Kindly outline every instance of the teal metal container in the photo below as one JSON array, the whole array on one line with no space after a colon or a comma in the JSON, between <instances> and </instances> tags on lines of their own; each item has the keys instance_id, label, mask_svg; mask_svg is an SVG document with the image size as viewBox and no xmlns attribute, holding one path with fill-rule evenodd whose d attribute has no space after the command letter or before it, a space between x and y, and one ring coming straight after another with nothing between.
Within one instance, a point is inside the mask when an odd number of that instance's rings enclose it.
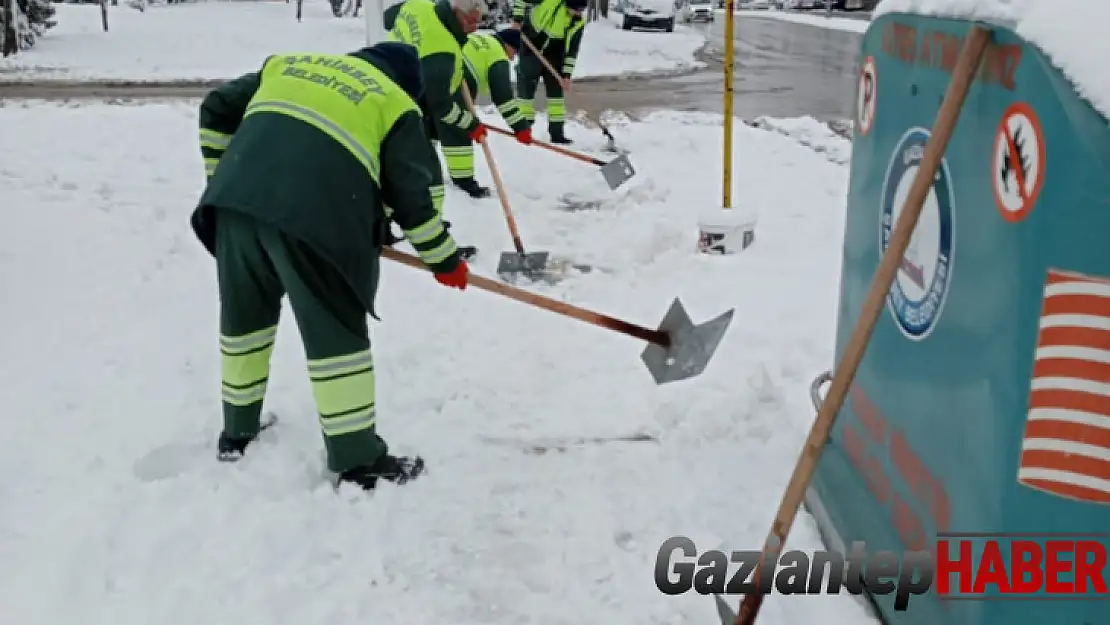
<instances>
[{"instance_id":1,"label":"teal metal container","mask_svg":"<svg viewBox=\"0 0 1110 625\"><path fill-rule=\"evenodd\" d=\"M845 543L863 539L871 550L934 549L937 532L1110 532L1110 229L1110 122L1093 109L1043 52L1007 28L994 26L994 36L982 69L971 90L921 218L846 405L841 411L807 500L823 531ZM945 92L969 22L890 13L874 21L863 38L838 316L837 355L843 352ZM884 619L893 625L1110 625L1110 603L1090 596L1074 601L949 601L932 594L911 599L908 611L894 612L892 596L875 598Z\"/></svg>"}]
</instances>

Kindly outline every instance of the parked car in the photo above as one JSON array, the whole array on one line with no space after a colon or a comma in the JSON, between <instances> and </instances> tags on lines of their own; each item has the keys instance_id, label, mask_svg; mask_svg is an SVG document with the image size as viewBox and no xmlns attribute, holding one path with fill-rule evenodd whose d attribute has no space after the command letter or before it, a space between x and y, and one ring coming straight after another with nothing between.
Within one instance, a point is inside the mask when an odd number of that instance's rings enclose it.
<instances>
[{"instance_id":1,"label":"parked car","mask_svg":"<svg viewBox=\"0 0 1110 625\"><path fill-rule=\"evenodd\" d=\"M712 22L715 18L713 6L713 0L687 0L682 3L680 11L681 18L684 23L690 23L696 21L705 21Z\"/></svg>"},{"instance_id":2,"label":"parked car","mask_svg":"<svg viewBox=\"0 0 1110 625\"><path fill-rule=\"evenodd\" d=\"M623 30L630 30L634 28L660 29L669 32L673 32L676 18L676 11L673 0L626 0L619 3L620 8L616 10L623 14L620 26Z\"/></svg>"},{"instance_id":3,"label":"parked car","mask_svg":"<svg viewBox=\"0 0 1110 625\"><path fill-rule=\"evenodd\" d=\"M801 10L824 9L835 11L872 11L880 0L776 0L780 8L791 10Z\"/></svg>"},{"instance_id":4,"label":"parked car","mask_svg":"<svg viewBox=\"0 0 1110 625\"><path fill-rule=\"evenodd\" d=\"M738 10L762 10L776 8L782 8L778 5L781 4L782 0L734 0L734 8ZM726 0L715 0L716 7L721 9L725 8Z\"/></svg>"},{"instance_id":5,"label":"parked car","mask_svg":"<svg viewBox=\"0 0 1110 625\"><path fill-rule=\"evenodd\" d=\"M824 8L823 0L784 0L782 4L782 9L793 10L807 10L811 9Z\"/></svg>"}]
</instances>

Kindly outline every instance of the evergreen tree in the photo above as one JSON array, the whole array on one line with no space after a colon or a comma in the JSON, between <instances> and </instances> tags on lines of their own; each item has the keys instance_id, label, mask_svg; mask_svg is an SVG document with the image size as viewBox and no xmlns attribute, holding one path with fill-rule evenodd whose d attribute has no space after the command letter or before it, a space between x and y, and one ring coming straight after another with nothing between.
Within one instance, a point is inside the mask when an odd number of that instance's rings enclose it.
<instances>
[{"instance_id":1,"label":"evergreen tree","mask_svg":"<svg viewBox=\"0 0 1110 625\"><path fill-rule=\"evenodd\" d=\"M5 57L33 47L37 39L56 24L54 18L55 10L48 0L3 0L3 10L0 14L0 49Z\"/></svg>"}]
</instances>

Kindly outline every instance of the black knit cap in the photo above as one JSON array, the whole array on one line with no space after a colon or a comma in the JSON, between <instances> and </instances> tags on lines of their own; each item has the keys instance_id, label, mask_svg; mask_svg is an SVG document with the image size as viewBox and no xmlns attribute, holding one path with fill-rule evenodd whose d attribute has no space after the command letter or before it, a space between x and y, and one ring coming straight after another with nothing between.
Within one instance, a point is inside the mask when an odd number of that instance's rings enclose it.
<instances>
[{"instance_id":1,"label":"black knit cap","mask_svg":"<svg viewBox=\"0 0 1110 625\"><path fill-rule=\"evenodd\" d=\"M424 95L425 83L421 63L415 47L408 44L397 42L382 42L372 46L364 48L353 54L372 63L384 72L415 101L419 102Z\"/></svg>"},{"instance_id":2,"label":"black knit cap","mask_svg":"<svg viewBox=\"0 0 1110 625\"><path fill-rule=\"evenodd\" d=\"M505 28L493 34L502 43L516 50L520 50L521 40L521 31L513 28Z\"/></svg>"},{"instance_id":3,"label":"black knit cap","mask_svg":"<svg viewBox=\"0 0 1110 625\"><path fill-rule=\"evenodd\" d=\"M588 4L588 0L565 0L565 3L568 9L582 11L586 9Z\"/></svg>"}]
</instances>

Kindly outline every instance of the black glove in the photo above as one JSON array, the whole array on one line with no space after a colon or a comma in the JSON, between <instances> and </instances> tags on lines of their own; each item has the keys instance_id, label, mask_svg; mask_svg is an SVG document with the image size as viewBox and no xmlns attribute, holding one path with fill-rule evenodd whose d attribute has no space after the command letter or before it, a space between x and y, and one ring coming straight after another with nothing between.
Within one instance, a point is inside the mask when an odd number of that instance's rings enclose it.
<instances>
[{"instance_id":1,"label":"black glove","mask_svg":"<svg viewBox=\"0 0 1110 625\"><path fill-rule=\"evenodd\" d=\"M399 236L394 234L392 226L392 220L386 219L384 223L384 227L382 233L382 245L386 247L391 247L397 243L405 240L403 236Z\"/></svg>"}]
</instances>

